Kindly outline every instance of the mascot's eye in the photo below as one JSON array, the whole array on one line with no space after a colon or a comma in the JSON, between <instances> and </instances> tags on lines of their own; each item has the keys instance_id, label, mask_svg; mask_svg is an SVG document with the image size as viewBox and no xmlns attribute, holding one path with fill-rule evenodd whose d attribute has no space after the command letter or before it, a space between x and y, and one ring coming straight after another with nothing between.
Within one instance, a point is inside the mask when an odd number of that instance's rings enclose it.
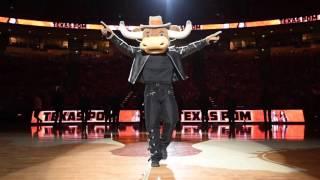
<instances>
[{"instance_id":1,"label":"mascot's eye","mask_svg":"<svg viewBox=\"0 0 320 180\"><path fill-rule=\"evenodd\" d=\"M164 36L164 34L162 33L160 33L160 36Z\"/></svg>"}]
</instances>

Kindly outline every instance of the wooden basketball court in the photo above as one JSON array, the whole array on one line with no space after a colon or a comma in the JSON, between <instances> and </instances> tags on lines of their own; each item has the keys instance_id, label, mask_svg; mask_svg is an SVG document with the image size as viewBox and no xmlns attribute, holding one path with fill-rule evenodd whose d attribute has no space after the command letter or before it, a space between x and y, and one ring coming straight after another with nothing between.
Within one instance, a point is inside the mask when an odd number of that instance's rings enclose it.
<instances>
[{"instance_id":1,"label":"wooden basketball court","mask_svg":"<svg viewBox=\"0 0 320 180\"><path fill-rule=\"evenodd\" d=\"M0 133L0 179L9 180L17 180L21 179L32 180L56 179L77 180L141 180L145 179L156 180L173 180L240 179L294 179L299 180L320 179L320 142L315 140L262 140L222 139L194 140L190 136L190 140L175 138L173 143L169 147L169 158L165 161L161 161L161 168L151 168L147 160L149 155L147 151L146 136L142 134L130 136L113 138L92 138L87 139L71 138L66 138L62 135L51 138L36 138L24 133Z\"/></svg>"}]
</instances>

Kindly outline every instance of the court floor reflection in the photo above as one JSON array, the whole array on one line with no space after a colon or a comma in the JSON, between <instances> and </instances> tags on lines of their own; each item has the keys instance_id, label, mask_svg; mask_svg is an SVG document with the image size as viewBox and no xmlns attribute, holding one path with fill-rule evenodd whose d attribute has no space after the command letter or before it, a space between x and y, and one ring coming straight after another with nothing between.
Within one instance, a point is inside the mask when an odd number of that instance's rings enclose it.
<instances>
[{"instance_id":1,"label":"court floor reflection","mask_svg":"<svg viewBox=\"0 0 320 180\"><path fill-rule=\"evenodd\" d=\"M263 125L248 125L238 124L234 127L227 125L221 125L211 126L205 130L196 125L183 125L180 131L176 130L173 135L173 139L179 141L187 140L188 141L199 141L215 139L225 139L230 138L254 140L276 139L281 140L303 140L305 136L305 125L288 125L284 124L280 125L273 125L269 128L267 128ZM117 139L127 139L141 141L146 140L146 134L144 131L140 131L138 125L123 125L116 129L111 130L109 126L99 125L94 125L90 124L83 132L80 125L64 125L60 128L56 128L52 126L31 126L31 134L33 138L46 139L56 138L69 139L80 139L84 137L90 139L96 139L110 137ZM83 135L84 132L86 136Z\"/></svg>"},{"instance_id":2,"label":"court floor reflection","mask_svg":"<svg viewBox=\"0 0 320 180\"><path fill-rule=\"evenodd\" d=\"M51 126L31 126L31 133L8 132L0 134L0 179L89 179L133 179L175 179L179 180L192 179L236 179L240 177L253 177L251 179L293 179L297 180L304 179L320 179L319 160L320 144L318 139L304 138L305 125L278 125L267 128L262 125L245 125L237 123L231 129L229 125L220 125L210 126L207 130L200 126L186 125L182 126L180 131L175 131L174 138L168 149L168 159L160 162L161 168L150 168L148 160L150 155L147 149L147 133L139 131L139 126L134 125L126 126L120 126L116 129L111 129L107 126L90 124L85 130L88 139L83 139L81 126L73 125L69 126L64 125L57 129Z\"/></svg>"}]
</instances>

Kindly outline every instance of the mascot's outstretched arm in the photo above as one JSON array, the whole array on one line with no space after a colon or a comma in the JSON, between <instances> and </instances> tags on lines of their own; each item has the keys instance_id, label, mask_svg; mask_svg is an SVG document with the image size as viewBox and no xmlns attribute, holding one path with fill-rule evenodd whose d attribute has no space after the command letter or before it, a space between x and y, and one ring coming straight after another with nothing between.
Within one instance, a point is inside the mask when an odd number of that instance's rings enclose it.
<instances>
[{"instance_id":1,"label":"mascot's outstretched arm","mask_svg":"<svg viewBox=\"0 0 320 180\"><path fill-rule=\"evenodd\" d=\"M215 33L210 35L205 38L198 41L193 42L185 46L177 47L176 48L177 52L178 51L182 58L186 57L200 50L206 46L212 43L215 43L220 39L219 34L223 33L221 32L223 31L219 31Z\"/></svg>"},{"instance_id":2,"label":"mascot's outstretched arm","mask_svg":"<svg viewBox=\"0 0 320 180\"><path fill-rule=\"evenodd\" d=\"M121 21L119 25L119 29L124 37L134 40L141 40L140 47L136 47L129 45L121 39L112 31L108 25L101 21L101 23L104 27L101 31L103 35L112 41L121 51L130 56L134 56L138 50L142 50L149 54L158 54L166 52L169 46L170 39L184 39L189 35L192 30L192 25L191 21L187 21L185 28L183 31L170 23L164 24L162 23L162 19L159 15L154 17L150 17L152 21L149 22L149 25L141 25L136 32L128 31L123 21ZM180 54L181 58L187 57L195 52L200 50L212 42L216 42L220 39L219 35L223 32L219 31L205 38L198 41L193 42L185 46L179 47L173 47L175 51L176 51ZM158 24L153 23L154 20Z\"/></svg>"},{"instance_id":3,"label":"mascot's outstretched arm","mask_svg":"<svg viewBox=\"0 0 320 180\"><path fill-rule=\"evenodd\" d=\"M221 32L223 31L219 31L206 37L205 39L209 45L212 41L213 42L216 43L220 38L219 34L223 33Z\"/></svg>"},{"instance_id":4,"label":"mascot's outstretched arm","mask_svg":"<svg viewBox=\"0 0 320 180\"><path fill-rule=\"evenodd\" d=\"M102 29L101 28L101 32L103 36L106 36L106 38L112 41L120 51L129 56L134 56L134 55L139 48L139 47L132 46L128 44L123 40L116 35L107 24L102 21L101 20L101 24L105 27Z\"/></svg>"}]
</instances>

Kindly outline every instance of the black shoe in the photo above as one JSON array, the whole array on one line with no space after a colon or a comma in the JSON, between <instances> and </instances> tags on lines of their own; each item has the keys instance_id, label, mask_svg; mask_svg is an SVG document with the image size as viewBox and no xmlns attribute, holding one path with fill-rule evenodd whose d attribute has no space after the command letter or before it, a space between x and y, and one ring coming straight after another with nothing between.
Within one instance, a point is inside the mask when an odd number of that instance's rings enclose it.
<instances>
[{"instance_id":1,"label":"black shoe","mask_svg":"<svg viewBox=\"0 0 320 180\"><path fill-rule=\"evenodd\" d=\"M166 148L162 148L161 151L161 155L163 160L166 160L168 155L167 156L167 152Z\"/></svg>"},{"instance_id":2,"label":"black shoe","mask_svg":"<svg viewBox=\"0 0 320 180\"><path fill-rule=\"evenodd\" d=\"M160 167L159 161L153 160L152 159L151 166L152 167Z\"/></svg>"}]
</instances>

